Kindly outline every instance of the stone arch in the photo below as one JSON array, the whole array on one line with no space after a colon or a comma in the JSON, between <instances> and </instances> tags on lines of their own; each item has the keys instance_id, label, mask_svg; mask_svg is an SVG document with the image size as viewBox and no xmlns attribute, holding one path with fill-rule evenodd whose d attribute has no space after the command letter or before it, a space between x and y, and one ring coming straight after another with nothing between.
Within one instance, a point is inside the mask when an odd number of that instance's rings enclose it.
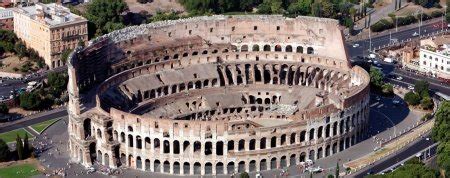
<instances>
[{"instance_id":1,"label":"stone arch","mask_svg":"<svg viewBox=\"0 0 450 178\"><path fill-rule=\"evenodd\" d=\"M305 162L306 160L306 154L307 153L303 152L300 154L299 161L301 162Z\"/></svg>"},{"instance_id":2,"label":"stone arch","mask_svg":"<svg viewBox=\"0 0 450 178\"><path fill-rule=\"evenodd\" d=\"M292 165L296 165L296 154L292 154L290 157L290 159L289 164Z\"/></svg>"},{"instance_id":3,"label":"stone arch","mask_svg":"<svg viewBox=\"0 0 450 178\"><path fill-rule=\"evenodd\" d=\"M249 172L255 172L256 170L256 161L255 160L251 160L249 163Z\"/></svg>"},{"instance_id":4,"label":"stone arch","mask_svg":"<svg viewBox=\"0 0 450 178\"><path fill-rule=\"evenodd\" d=\"M265 149L266 147L266 138L264 137L260 139L260 149Z\"/></svg>"},{"instance_id":5,"label":"stone arch","mask_svg":"<svg viewBox=\"0 0 450 178\"><path fill-rule=\"evenodd\" d=\"M301 131L300 134L300 142L302 142L306 141L306 131Z\"/></svg>"},{"instance_id":6,"label":"stone arch","mask_svg":"<svg viewBox=\"0 0 450 178\"><path fill-rule=\"evenodd\" d=\"M271 49L270 45L264 45L263 50L266 51L271 51Z\"/></svg>"},{"instance_id":7,"label":"stone arch","mask_svg":"<svg viewBox=\"0 0 450 178\"><path fill-rule=\"evenodd\" d=\"M218 162L218 164L217 162L215 167L216 173L217 175L224 174L224 164L222 162Z\"/></svg>"},{"instance_id":8,"label":"stone arch","mask_svg":"<svg viewBox=\"0 0 450 178\"><path fill-rule=\"evenodd\" d=\"M277 158L275 157L273 157L270 162L270 168L271 170L276 169L277 169Z\"/></svg>"},{"instance_id":9,"label":"stone arch","mask_svg":"<svg viewBox=\"0 0 450 178\"><path fill-rule=\"evenodd\" d=\"M110 154L106 153L104 155L104 165L107 167L111 166L110 165L109 160L109 155Z\"/></svg>"},{"instance_id":10,"label":"stone arch","mask_svg":"<svg viewBox=\"0 0 450 178\"><path fill-rule=\"evenodd\" d=\"M194 175L200 175L201 173L201 164L199 162L195 162L194 165Z\"/></svg>"},{"instance_id":11,"label":"stone arch","mask_svg":"<svg viewBox=\"0 0 450 178\"><path fill-rule=\"evenodd\" d=\"M180 154L180 144L178 140L174 140L176 141L173 141L173 153L176 154Z\"/></svg>"},{"instance_id":12,"label":"stone arch","mask_svg":"<svg viewBox=\"0 0 450 178\"><path fill-rule=\"evenodd\" d=\"M293 52L293 50L291 45L287 45L285 49L286 52Z\"/></svg>"},{"instance_id":13,"label":"stone arch","mask_svg":"<svg viewBox=\"0 0 450 178\"><path fill-rule=\"evenodd\" d=\"M246 171L245 165L245 161L240 161L238 164L238 173L242 173Z\"/></svg>"},{"instance_id":14,"label":"stone arch","mask_svg":"<svg viewBox=\"0 0 450 178\"><path fill-rule=\"evenodd\" d=\"M185 175L189 175L190 173L190 163L186 162L183 164L183 174Z\"/></svg>"},{"instance_id":15,"label":"stone arch","mask_svg":"<svg viewBox=\"0 0 450 178\"><path fill-rule=\"evenodd\" d=\"M319 147L317 151L317 154L316 158L319 159L323 157L323 148L321 147Z\"/></svg>"},{"instance_id":16,"label":"stone arch","mask_svg":"<svg viewBox=\"0 0 450 178\"><path fill-rule=\"evenodd\" d=\"M290 140L290 144L295 144L296 140L296 133L291 133Z\"/></svg>"},{"instance_id":17,"label":"stone arch","mask_svg":"<svg viewBox=\"0 0 450 178\"><path fill-rule=\"evenodd\" d=\"M276 136L273 136L271 139L271 145L270 143L271 147L271 148L275 148L277 145L276 144L277 140Z\"/></svg>"},{"instance_id":18,"label":"stone arch","mask_svg":"<svg viewBox=\"0 0 450 178\"><path fill-rule=\"evenodd\" d=\"M310 47L308 47L307 50L307 54L314 54L314 48Z\"/></svg>"},{"instance_id":19,"label":"stone arch","mask_svg":"<svg viewBox=\"0 0 450 178\"><path fill-rule=\"evenodd\" d=\"M232 174L235 173L235 166L234 162L229 162L227 165L227 172L228 174Z\"/></svg>"},{"instance_id":20,"label":"stone arch","mask_svg":"<svg viewBox=\"0 0 450 178\"><path fill-rule=\"evenodd\" d=\"M204 171L206 175L210 175L214 172L212 171L213 169L212 163L208 162L205 164Z\"/></svg>"},{"instance_id":21,"label":"stone arch","mask_svg":"<svg viewBox=\"0 0 450 178\"><path fill-rule=\"evenodd\" d=\"M142 149L142 140L140 136L138 136L140 135L136 136L136 148L141 149Z\"/></svg>"},{"instance_id":22,"label":"stone arch","mask_svg":"<svg viewBox=\"0 0 450 178\"><path fill-rule=\"evenodd\" d=\"M249 49L248 45L242 45L241 48L241 52L247 52Z\"/></svg>"},{"instance_id":23,"label":"stone arch","mask_svg":"<svg viewBox=\"0 0 450 178\"><path fill-rule=\"evenodd\" d=\"M244 151L245 147L245 140L241 139L240 141L239 139L238 147L239 152L240 151Z\"/></svg>"},{"instance_id":24,"label":"stone arch","mask_svg":"<svg viewBox=\"0 0 450 178\"><path fill-rule=\"evenodd\" d=\"M136 159L136 169L142 169L142 161L140 156L137 156Z\"/></svg>"},{"instance_id":25,"label":"stone arch","mask_svg":"<svg viewBox=\"0 0 450 178\"><path fill-rule=\"evenodd\" d=\"M129 147L133 147L134 146L133 141L133 137L130 133L128 136L128 145Z\"/></svg>"},{"instance_id":26,"label":"stone arch","mask_svg":"<svg viewBox=\"0 0 450 178\"><path fill-rule=\"evenodd\" d=\"M88 118L83 121L84 137L85 139L89 137L91 137L91 119Z\"/></svg>"},{"instance_id":27,"label":"stone arch","mask_svg":"<svg viewBox=\"0 0 450 178\"><path fill-rule=\"evenodd\" d=\"M282 156L280 159L280 168L286 168L287 167L287 163L286 156Z\"/></svg>"},{"instance_id":28,"label":"stone arch","mask_svg":"<svg viewBox=\"0 0 450 178\"><path fill-rule=\"evenodd\" d=\"M297 46L296 51L298 53L303 53L303 47L301 46Z\"/></svg>"},{"instance_id":29,"label":"stone arch","mask_svg":"<svg viewBox=\"0 0 450 178\"><path fill-rule=\"evenodd\" d=\"M170 173L170 162L168 161L164 161L163 165L164 171L164 173Z\"/></svg>"},{"instance_id":30,"label":"stone arch","mask_svg":"<svg viewBox=\"0 0 450 178\"><path fill-rule=\"evenodd\" d=\"M261 171L267 170L267 160L266 159L262 159L260 162L260 166L259 164L260 168L260 172Z\"/></svg>"},{"instance_id":31,"label":"stone arch","mask_svg":"<svg viewBox=\"0 0 450 178\"><path fill-rule=\"evenodd\" d=\"M309 135L309 140L313 140L314 138L315 130L313 127L311 130L310 128Z\"/></svg>"},{"instance_id":32,"label":"stone arch","mask_svg":"<svg viewBox=\"0 0 450 178\"><path fill-rule=\"evenodd\" d=\"M233 140L229 140L227 144L228 151L230 151L234 150L234 141Z\"/></svg>"},{"instance_id":33,"label":"stone arch","mask_svg":"<svg viewBox=\"0 0 450 178\"><path fill-rule=\"evenodd\" d=\"M176 161L173 163L173 173L176 174L180 174L180 163Z\"/></svg>"},{"instance_id":34,"label":"stone arch","mask_svg":"<svg viewBox=\"0 0 450 178\"><path fill-rule=\"evenodd\" d=\"M255 139L251 139L249 143L249 150L255 150L256 146L256 140Z\"/></svg>"},{"instance_id":35,"label":"stone arch","mask_svg":"<svg viewBox=\"0 0 450 178\"><path fill-rule=\"evenodd\" d=\"M253 44L252 51L260 51L259 46L260 45L255 44L254 46Z\"/></svg>"},{"instance_id":36,"label":"stone arch","mask_svg":"<svg viewBox=\"0 0 450 178\"><path fill-rule=\"evenodd\" d=\"M150 171L151 170L150 168L151 164L150 166L150 161L151 160L147 159L145 161L145 171Z\"/></svg>"}]
</instances>

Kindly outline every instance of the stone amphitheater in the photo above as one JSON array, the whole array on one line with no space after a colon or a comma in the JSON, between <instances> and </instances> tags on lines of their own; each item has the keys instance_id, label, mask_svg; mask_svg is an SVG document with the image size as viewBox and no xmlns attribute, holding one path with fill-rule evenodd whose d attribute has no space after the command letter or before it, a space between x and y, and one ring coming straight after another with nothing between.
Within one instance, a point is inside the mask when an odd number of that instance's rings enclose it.
<instances>
[{"instance_id":1,"label":"stone amphitheater","mask_svg":"<svg viewBox=\"0 0 450 178\"><path fill-rule=\"evenodd\" d=\"M69 144L72 160L85 166L100 165L112 168L125 167L144 171L178 175L217 175L280 169L310 160L325 158L348 148L364 138L368 129L369 107L369 75L360 67L350 65L344 43L343 35L337 20L309 17L288 18L276 15L232 16L217 15L160 22L130 27L116 31L91 41L88 46L78 48L70 55L68 68L69 76L68 92L70 97L68 106L69 118Z\"/></svg>"}]
</instances>

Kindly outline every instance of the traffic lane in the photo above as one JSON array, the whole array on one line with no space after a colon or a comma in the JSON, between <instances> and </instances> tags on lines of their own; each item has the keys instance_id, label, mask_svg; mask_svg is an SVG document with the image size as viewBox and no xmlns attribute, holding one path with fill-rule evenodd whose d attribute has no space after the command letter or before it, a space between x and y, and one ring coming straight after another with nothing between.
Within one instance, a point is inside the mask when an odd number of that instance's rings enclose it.
<instances>
[{"instance_id":1,"label":"traffic lane","mask_svg":"<svg viewBox=\"0 0 450 178\"><path fill-rule=\"evenodd\" d=\"M393 73L404 78L403 79L402 81L411 84L409 85L414 85L417 81L422 80L428 81L430 85L429 88L432 90L446 94L446 95L450 95L450 87L446 85L440 83L436 83L423 76L414 76L404 75L397 73Z\"/></svg>"},{"instance_id":2,"label":"traffic lane","mask_svg":"<svg viewBox=\"0 0 450 178\"><path fill-rule=\"evenodd\" d=\"M16 124L4 127L0 127L0 133L2 133L14 130L32 125L49 120L65 116L67 116L67 112L66 109L63 109L63 110L53 113L46 115L27 120Z\"/></svg>"},{"instance_id":3,"label":"traffic lane","mask_svg":"<svg viewBox=\"0 0 450 178\"><path fill-rule=\"evenodd\" d=\"M406 148L402 150L398 153L393 153L396 155L393 155L385 159L381 162L376 163L372 166L366 168L354 175L354 177L358 178L362 178L370 172L375 173L373 174L378 173L386 169L400 161L401 161L411 156L416 154L418 152L434 144L434 143L431 139L427 140L425 139L429 135L425 135L425 136L411 145Z\"/></svg>"},{"instance_id":4,"label":"traffic lane","mask_svg":"<svg viewBox=\"0 0 450 178\"><path fill-rule=\"evenodd\" d=\"M423 75L417 74L416 73L403 70L400 69L396 69L393 73L400 74L413 77L416 78L421 78L430 82L437 83L435 84L440 84L445 86L450 87L450 86L444 83L442 83L442 81L436 78Z\"/></svg>"}]
</instances>

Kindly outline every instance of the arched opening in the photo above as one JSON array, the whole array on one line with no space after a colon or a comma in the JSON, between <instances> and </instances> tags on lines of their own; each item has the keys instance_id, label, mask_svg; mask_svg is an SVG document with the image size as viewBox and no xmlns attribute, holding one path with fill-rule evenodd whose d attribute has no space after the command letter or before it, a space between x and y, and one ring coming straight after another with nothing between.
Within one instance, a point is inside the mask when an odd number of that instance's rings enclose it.
<instances>
[{"instance_id":1,"label":"arched opening","mask_svg":"<svg viewBox=\"0 0 450 178\"><path fill-rule=\"evenodd\" d=\"M130 154L128 157L128 164L130 167L134 167L135 166L134 157Z\"/></svg>"},{"instance_id":2,"label":"arched opening","mask_svg":"<svg viewBox=\"0 0 450 178\"><path fill-rule=\"evenodd\" d=\"M266 51L270 51L271 49L270 45L264 45L263 50Z\"/></svg>"},{"instance_id":3,"label":"arched opening","mask_svg":"<svg viewBox=\"0 0 450 178\"><path fill-rule=\"evenodd\" d=\"M187 162L186 161L183 165L183 174L185 175L189 175L190 173L190 164Z\"/></svg>"},{"instance_id":4,"label":"arched opening","mask_svg":"<svg viewBox=\"0 0 450 178\"><path fill-rule=\"evenodd\" d=\"M307 54L314 54L314 49L312 47L308 47L307 50Z\"/></svg>"},{"instance_id":5,"label":"arched opening","mask_svg":"<svg viewBox=\"0 0 450 178\"><path fill-rule=\"evenodd\" d=\"M194 164L194 175L200 175L201 173L201 164L197 162L195 163Z\"/></svg>"},{"instance_id":6,"label":"arched opening","mask_svg":"<svg viewBox=\"0 0 450 178\"><path fill-rule=\"evenodd\" d=\"M130 133L128 136L128 143L129 141L128 145L129 147L133 147L134 146L133 143L133 137Z\"/></svg>"},{"instance_id":7,"label":"arched opening","mask_svg":"<svg viewBox=\"0 0 450 178\"><path fill-rule=\"evenodd\" d=\"M323 132L322 134L323 130L323 126L321 126L318 128L317 137L318 138L322 138Z\"/></svg>"},{"instance_id":8,"label":"arched opening","mask_svg":"<svg viewBox=\"0 0 450 178\"><path fill-rule=\"evenodd\" d=\"M180 163L178 162L174 162L173 167L173 173L176 174L180 174Z\"/></svg>"},{"instance_id":9,"label":"arched opening","mask_svg":"<svg viewBox=\"0 0 450 178\"><path fill-rule=\"evenodd\" d=\"M276 45L275 48L276 53L277 52L281 52L282 50L282 49L281 45Z\"/></svg>"},{"instance_id":10,"label":"arched opening","mask_svg":"<svg viewBox=\"0 0 450 178\"><path fill-rule=\"evenodd\" d=\"M179 141L175 140L173 143L173 153L176 154L180 154L180 145Z\"/></svg>"},{"instance_id":11,"label":"arched opening","mask_svg":"<svg viewBox=\"0 0 450 178\"><path fill-rule=\"evenodd\" d=\"M150 171L150 165L151 167L150 162L150 161L151 160L147 159L145 161L145 169L146 171Z\"/></svg>"},{"instance_id":12,"label":"arched opening","mask_svg":"<svg viewBox=\"0 0 450 178\"><path fill-rule=\"evenodd\" d=\"M235 141L232 140L228 141L227 145L228 151L230 151L234 150L234 142Z\"/></svg>"},{"instance_id":13,"label":"arched opening","mask_svg":"<svg viewBox=\"0 0 450 178\"><path fill-rule=\"evenodd\" d=\"M205 155L211 155L212 153L212 142L206 142L205 145Z\"/></svg>"},{"instance_id":14,"label":"arched opening","mask_svg":"<svg viewBox=\"0 0 450 178\"><path fill-rule=\"evenodd\" d=\"M277 147L276 146L276 140L277 140L275 136L271 138L271 148Z\"/></svg>"},{"instance_id":15,"label":"arched opening","mask_svg":"<svg viewBox=\"0 0 450 178\"><path fill-rule=\"evenodd\" d=\"M154 163L154 172L161 172L161 164L159 160L155 160Z\"/></svg>"},{"instance_id":16,"label":"arched opening","mask_svg":"<svg viewBox=\"0 0 450 178\"><path fill-rule=\"evenodd\" d=\"M267 160L266 159L262 159L260 162L260 171L267 170Z\"/></svg>"},{"instance_id":17,"label":"arched opening","mask_svg":"<svg viewBox=\"0 0 450 178\"><path fill-rule=\"evenodd\" d=\"M283 134L281 137L281 141L280 139L281 145L285 145L286 143L286 134Z\"/></svg>"},{"instance_id":18,"label":"arched opening","mask_svg":"<svg viewBox=\"0 0 450 178\"><path fill-rule=\"evenodd\" d=\"M266 147L266 139L264 136L262 139L261 137L260 144L260 149L265 149Z\"/></svg>"},{"instance_id":19,"label":"arched opening","mask_svg":"<svg viewBox=\"0 0 450 178\"><path fill-rule=\"evenodd\" d=\"M296 140L296 133L292 133L290 137L290 144L294 144Z\"/></svg>"},{"instance_id":20,"label":"arched opening","mask_svg":"<svg viewBox=\"0 0 450 178\"><path fill-rule=\"evenodd\" d=\"M170 165L169 161L165 161L163 167L164 165L164 173L170 173Z\"/></svg>"},{"instance_id":21,"label":"arched opening","mask_svg":"<svg viewBox=\"0 0 450 178\"><path fill-rule=\"evenodd\" d=\"M138 156L136 159L136 168L138 169L142 169L142 162L141 157Z\"/></svg>"},{"instance_id":22,"label":"arched opening","mask_svg":"<svg viewBox=\"0 0 450 178\"><path fill-rule=\"evenodd\" d=\"M259 46L260 45L253 45L252 50L253 51L260 51Z\"/></svg>"},{"instance_id":23,"label":"arched opening","mask_svg":"<svg viewBox=\"0 0 450 178\"><path fill-rule=\"evenodd\" d=\"M282 156L280 160L280 167L282 168L286 168L287 167L287 163L286 156Z\"/></svg>"},{"instance_id":24,"label":"arched opening","mask_svg":"<svg viewBox=\"0 0 450 178\"><path fill-rule=\"evenodd\" d=\"M249 150L255 150L256 139L255 141L255 139L251 139L249 143Z\"/></svg>"},{"instance_id":25,"label":"arched opening","mask_svg":"<svg viewBox=\"0 0 450 178\"><path fill-rule=\"evenodd\" d=\"M245 140L241 139L239 142L238 146L238 150L241 151L243 151L245 147Z\"/></svg>"},{"instance_id":26,"label":"arched opening","mask_svg":"<svg viewBox=\"0 0 450 178\"><path fill-rule=\"evenodd\" d=\"M293 50L291 45L287 45L285 51L288 52L292 52Z\"/></svg>"},{"instance_id":27,"label":"arched opening","mask_svg":"<svg viewBox=\"0 0 450 178\"><path fill-rule=\"evenodd\" d=\"M251 160L249 163L249 172L255 172L256 170L256 161L255 160Z\"/></svg>"},{"instance_id":28,"label":"arched opening","mask_svg":"<svg viewBox=\"0 0 450 178\"><path fill-rule=\"evenodd\" d=\"M309 159L311 160L315 160L315 151L314 150L310 150L309 155Z\"/></svg>"},{"instance_id":29,"label":"arched opening","mask_svg":"<svg viewBox=\"0 0 450 178\"><path fill-rule=\"evenodd\" d=\"M195 141L194 144L194 154L196 152L200 152L201 150L201 143L199 141Z\"/></svg>"},{"instance_id":30,"label":"arched opening","mask_svg":"<svg viewBox=\"0 0 450 178\"><path fill-rule=\"evenodd\" d=\"M315 129L310 129L309 136L309 140L313 140L314 139Z\"/></svg>"},{"instance_id":31,"label":"arched opening","mask_svg":"<svg viewBox=\"0 0 450 178\"><path fill-rule=\"evenodd\" d=\"M105 152L104 159L104 165L107 167L109 167L110 163L109 165L109 155L106 153Z\"/></svg>"},{"instance_id":32,"label":"arched opening","mask_svg":"<svg viewBox=\"0 0 450 178\"><path fill-rule=\"evenodd\" d=\"M323 149L321 146L319 149L318 147L317 153L317 157L316 155L317 159L319 159L323 157Z\"/></svg>"},{"instance_id":33,"label":"arched opening","mask_svg":"<svg viewBox=\"0 0 450 178\"><path fill-rule=\"evenodd\" d=\"M205 171L206 176L207 175L211 175L212 173L212 164L208 162L208 163L205 164L205 169L204 167Z\"/></svg>"},{"instance_id":34,"label":"arched opening","mask_svg":"<svg viewBox=\"0 0 450 178\"><path fill-rule=\"evenodd\" d=\"M277 158L273 157L275 158L272 158L270 164L270 168L271 170L276 169L277 169Z\"/></svg>"},{"instance_id":35,"label":"arched opening","mask_svg":"<svg viewBox=\"0 0 450 178\"><path fill-rule=\"evenodd\" d=\"M241 52L247 52L248 50L248 45L245 45L241 46Z\"/></svg>"},{"instance_id":36,"label":"arched opening","mask_svg":"<svg viewBox=\"0 0 450 178\"><path fill-rule=\"evenodd\" d=\"M87 139L85 138L91 137L91 119L87 118L89 119L85 119L83 123L84 133L84 138Z\"/></svg>"},{"instance_id":37,"label":"arched opening","mask_svg":"<svg viewBox=\"0 0 450 178\"><path fill-rule=\"evenodd\" d=\"M298 46L296 49L296 52L299 53L303 53L303 47L302 46Z\"/></svg>"},{"instance_id":38,"label":"arched opening","mask_svg":"<svg viewBox=\"0 0 450 178\"><path fill-rule=\"evenodd\" d=\"M223 155L223 148L224 150L223 146L223 142L222 141L218 141L217 143L216 141L216 154L219 155Z\"/></svg>"},{"instance_id":39,"label":"arched opening","mask_svg":"<svg viewBox=\"0 0 450 178\"><path fill-rule=\"evenodd\" d=\"M303 151L300 155L299 161L301 162L305 162L306 160L306 153L304 152Z\"/></svg>"},{"instance_id":40,"label":"arched opening","mask_svg":"<svg viewBox=\"0 0 450 178\"><path fill-rule=\"evenodd\" d=\"M240 161L238 164L238 173L242 173L246 171L245 168L245 162L244 161Z\"/></svg>"},{"instance_id":41,"label":"arched opening","mask_svg":"<svg viewBox=\"0 0 450 178\"><path fill-rule=\"evenodd\" d=\"M218 162L216 165L216 174L224 174L224 166L222 162Z\"/></svg>"},{"instance_id":42,"label":"arched opening","mask_svg":"<svg viewBox=\"0 0 450 178\"><path fill-rule=\"evenodd\" d=\"M142 149L142 140L140 136L136 136L136 146L138 149Z\"/></svg>"},{"instance_id":43,"label":"arched opening","mask_svg":"<svg viewBox=\"0 0 450 178\"><path fill-rule=\"evenodd\" d=\"M97 152L97 162L101 164L102 164L103 159L102 158L103 155L101 151L99 149Z\"/></svg>"},{"instance_id":44,"label":"arched opening","mask_svg":"<svg viewBox=\"0 0 450 178\"><path fill-rule=\"evenodd\" d=\"M293 153L290 157L290 165L296 165L296 155L294 154Z\"/></svg>"},{"instance_id":45,"label":"arched opening","mask_svg":"<svg viewBox=\"0 0 450 178\"><path fill-rule=\"evenodd\" d=\"M92 142L89 146L89 154L90 152L89 156L90 154L91 163L94 164L97 159L96 147L96 143L94 142ZM83 157L82 153L81 155L80 153L80 157Z\"/></svg>"},{"instance_id":46,"label":"arched opening","mask_svg":"<svg viewBox=\"0 0 450 178\"><path fill-rule=\"evenodd\" d=\"M227 165L227 172L228 174L232 174L235 173L235 167L234 162L229 162Z\"/></svg>"},{"instance_id":47,"label":"arched opening","mask_svg":"<svg viewBox=\"0 0 450 178\"><path fill-rule=\"evenodd\" d=\"M300 142L304 142L306 139L306 131L301 131L300 136Z\"/></svg>"},{"instance_id":48,"label":"arched opening","mask_svg":"<svg viewBox=\"0 0 450 178\"><path fill-rule=\"evenodd\" d=\"M146 137L145 140L145 146L144 144L145 149L150 149L151 147L150 148L151 144L150 145L151 142L149 137Z\"/></svg>"}]
</instances>

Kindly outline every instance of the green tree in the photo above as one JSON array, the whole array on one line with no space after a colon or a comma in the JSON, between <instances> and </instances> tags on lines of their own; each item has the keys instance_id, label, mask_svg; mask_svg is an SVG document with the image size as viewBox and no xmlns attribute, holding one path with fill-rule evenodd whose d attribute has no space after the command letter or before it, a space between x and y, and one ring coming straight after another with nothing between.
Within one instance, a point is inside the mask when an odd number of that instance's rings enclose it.
<instances>
[{"instance_id":1,"label":"green tree","mask_svg":"<svg viewBox=\"0 0 450 178\"><path fill-rule=\"evenodd\" d=\"M331 18L335 18L337 14L336 12L335 5L331 2L329 1L331 0L322 0L321 3L321 17Z\"/></svg>"},{"instance_id":2,"label":"green tree","mask_svg":"<svg viewBox=\"0 0 450 178\"><path fill-rule=\"evenodd\" d=\"M1 103L0 106L0 113L4 114L8 114L9 113L9 109L7 105L5 103Z\"/></svg>"},{"instance_id":3,"label":"green tree","mask_svg":"<svg viewBox=\"0 0 450 178\"><path fill-rule=\"evenodd\" d=\"M427 97L422 98L421 103L420 103L422 108L425 109L432 109L434 104L432 99L431 98L427 96Z\"/></svg>"},{"instance_id":4,"label":"green tree","mask_svg":"<svg viewBox=\"0 0 450 178\"><path fill-rule=\"evenodd\" d=\"M0 162L4 162L9 160L10 158L10 154L11 154L8 146L4 140L0 139Z\"/></svg>"},{"instance_id":5,"label":"green tree","mask_svg":"<svg viewBox=\"0 0 450 178\"><path fill-rule=\"evenodd\" d=\"M55 97L59 97L60 94L66 89L67 85L67 77L61 73L51 72L47 75L48 80L48 84L51 89L54 93Z\"/></svg>"},{"instance_id":6,"label":"green tree","mask_svg":"<svg viewBox=\"0 0 450 178\"><path fill-rule=\"evenodd\" d=\"M336 164L335 177L338 178L339 178L339 170L340 172L339 167L339 160Z\"/></svg>"},{"instance_id":7,"label":"green tree","mask_svg":"<svg viewBox=\"0 0 450 178\"><path fill-rule=\"evenodd\" d=\"M288 10L287 10L289 14L294 15L309 15L311 14L311 10L312 0L299 0L289 5Z\"/></svg>"},{"instance_id":8,"label":"green tree","mask_svg":"<svg viewBox=\"0 0 450 178\"><path fill-rule=\"evenodd\" d=\"M393 90L393 85L389 83L386 83L382 85L382 90L383 94L390 95L392 95L394 93Z\"/></svg>"},{"instance_id":9,"label":"green tree","mask_svg":"<svg viewBox=\"0 0 450 178\"><path fill-rule=\"evenodd\" d=\"M372 67L370 69L370 81L373 86L379 88L383 85L384 81L383 83L383 76L382 72L379 69Z\"/></svg>"},{"instance_id":10,"label":"green tree","mask_svg":"<svg viewBox=\"0 0 450 178\"><path fill-rule=\"evenodd\" d=\"M111 29L115 29L123 26L117 25L125 23L122 16L128 9L127 4L122 0L94 0L87 5L86 10L85 17L90 21L94 23L97 30L97 35L101 35L111 31Z\"/></svg>"},{"instance_id":11,"label":"green tree","mask_svg":"<svg viewBox=\"0 0 450 178\"><path fill-rule=\"evenodd\" d=\"M282 12L282 0L264 0L258 7L258 13L263 14L278 14Z\"/></svg>"},{"instance_id":12,"label":"green tree","mask_svg":"<svg viewBox=\"0 0 450 178\"><path fill-rule=\"evenodd\" d=\"M423 80L418 80L420 81L416 81L414 88L414 91L419 94L421 98L428 97L429 97L429 83L427 81Z\"/></svg>"},{"instance_id":13,"label":"green tree","mask_svg":"<svg viewBox=\"0 0 450 178\"><path fill-rule=\"evenodd\" d=\"M243 172L240 174L240 178L250 178L249 174L247 172Z\"/></svg>"},{"instance_id":14,"label":"green tree","mask_svg":"<svg viewBox=\"0 0 450 178\"><path fill-rule=\"evenodd\" d=\"M34 92L29 93L25 92L19 96L20 106L26 110L36 110L40 108L41 107L41 103L42 101L39 95Z\"/></svg>"},{"instance_id":15,"label":"green tree","mask_svg":"<svg viewBox=\"0 0 450 178\"><path fill-rule=\"evenodd\" d=\"M418 94L411 91L407 93L406 93L404 97L404 99L409 105L413 105L414 106L419 104L421 100L419 95Z\"/></svg>"},{"instance_id":16,"label":"green tree","mask_svg":"<svg viewBox=\"0 0 450 178\"><path fill-rule=\"evenodd\" d=\"M67 49L65 49L61 54L61 61L64 63L66 63L69 56L71 52L71 50Z\"/></svg>"},{"instance_id":17,"label":"green tree","mask_svg":"<svg viewBox=\"0 0 450 178\"><path fill-rule=\"evenodd\" d=\"M353 21L356 21L355 17L356 17L357 10L355 8L351 7L349 10L349 13L352 18Z\"/></svg>"},{"instance_id":18,"label":"green tree","mask_svg":"<svg viewBox=\"0 0 450 178\"><path fill-rule=\"evenodd\" d=\"M26 132L25 135L23 142L23 153L24 159L28 158L30 155L30 148L28 135Z\"/></svg>"},{"instance_id":19,"label":"green tree","mask_svg":"<svg viewBox=\"0 0 450 178\"><path fill-rule=\"evenodd\" d=\"M16 149L17 155L19 160L23 160L25 158L24 155L24 151L23 144L22 140L18 134L17 133L16 142Z\"/></svg>"},{"instance_id":20,"label":"green tree","mask_svg":"<svg viewBox=\"0 0 450 178\"><path fill-rule=\"evenodd\" d=\"M432 130L432 136L435 141L439 141L441 143L438 145L437 152L437 163L440 168L444 171L446 176L450 176L450 172L447 170L450 170L450 132L448 132L450 129L450 101L443 101L438 109L435 115L435 124Z\"/></svg>"},{"instance_id":21,"label":"green tree","mask_svg":"<svg viewBox=\"0 0 450 178\"><path fill-rule=\"evenodd\" d=\"M20 59L28 55L27 53L27 49L25 45L21 42L17 43L16 42L16 46L15 44L14 49L16 53Z\"/></svg>"}]
</instances>

